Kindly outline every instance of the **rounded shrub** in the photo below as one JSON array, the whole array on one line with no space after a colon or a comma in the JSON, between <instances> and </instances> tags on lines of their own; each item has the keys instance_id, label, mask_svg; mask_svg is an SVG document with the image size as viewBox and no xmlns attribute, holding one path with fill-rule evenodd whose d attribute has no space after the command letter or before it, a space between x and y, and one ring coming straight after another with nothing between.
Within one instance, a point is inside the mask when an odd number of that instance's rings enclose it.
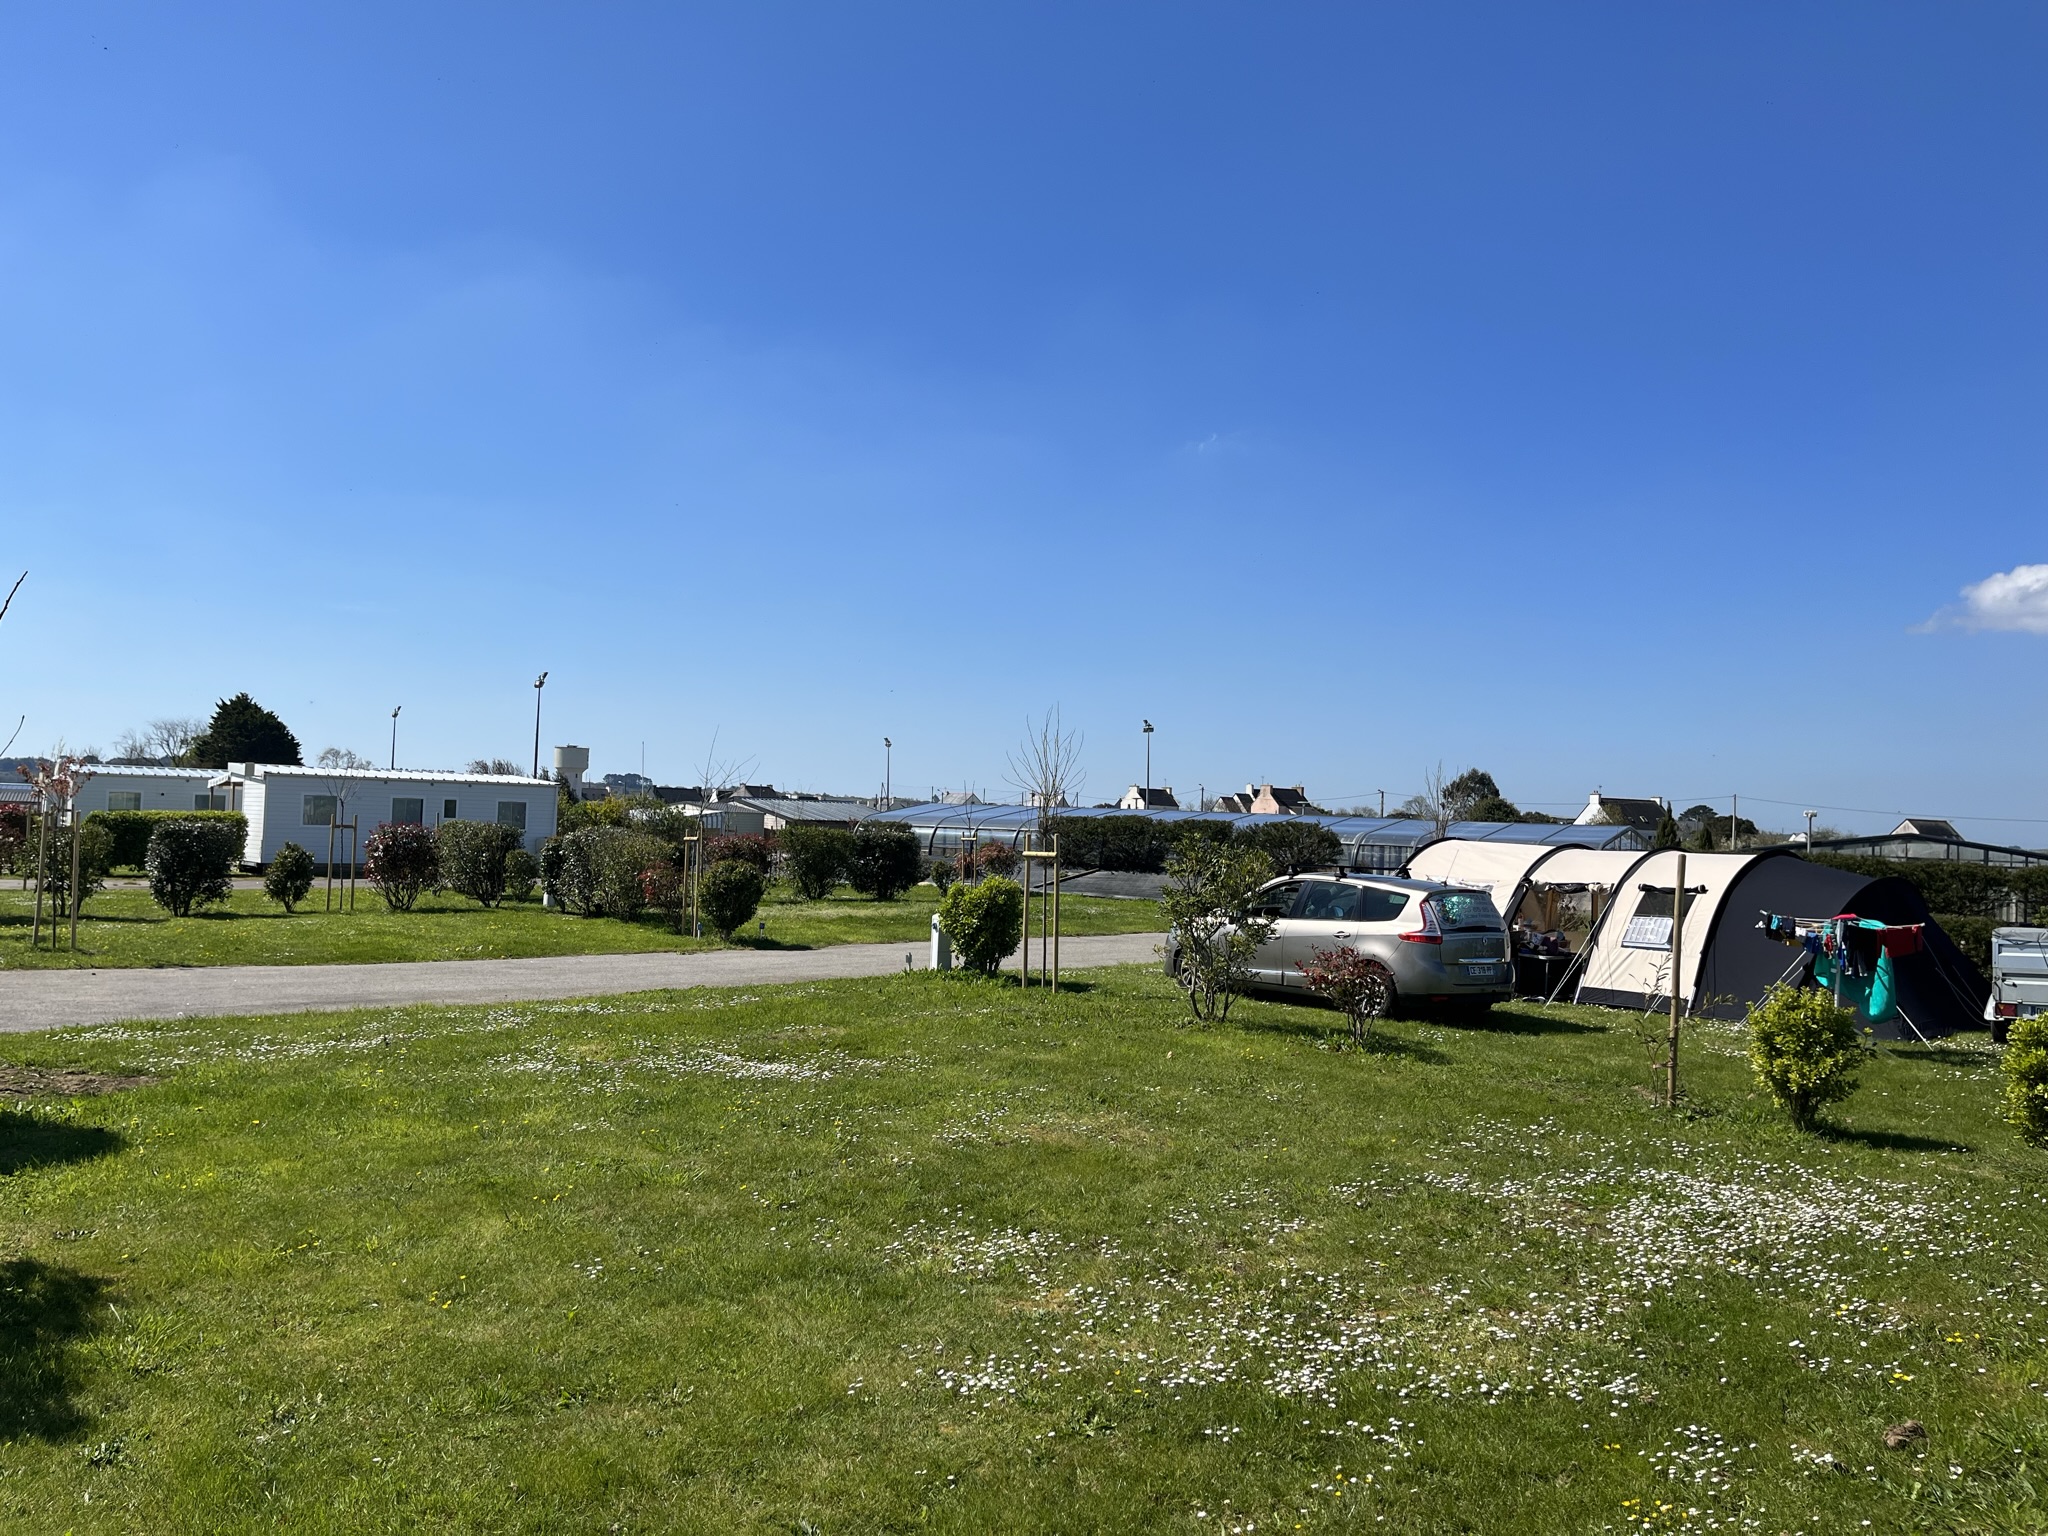
<instances>
[{"instance_id":1,"label":"rounded shrub","mask_svg":"<svg viewBox=\"0 0 2048 1536\"><path fill-rule=\"evenodd\" d=\"M521 832L512 827L492 822L453 819L442 823L434 832L440 885L487 908L495 906L504 898L507 881L507 859L521 845Z\"/></svg>"},{"instance_id":2,"label":"rounded shrub","mask_svg":"<svg viewBox=\"0 0 2048 1536\"><path fill-rule=\"evenodd\" d=\"M243 852L244 829L233 821L196 819L161 821L152 829L146 849L145 866L152 898L174 916L185 917L197 906L227 901L232 891L232 879Z\"/></svg>"},{"instance_id":3,"label":"rounded shrub","mask_svg":"<svg viewBox=\"0 0 2048 1536\"><path fill-rule=\"evenodd\" d=\"M747 860L729 859L712 864L703 876L699 899L704 918L721 937L729 939L755 915L765 888L765 879L760 869Z\"/></svg>"},{"instance_id":4,"label":"rounded shrub","mask_svg":"<svg viewBox=\"0 0 2048 1536\"><path fill-rule=\"evenodd\" d=\"M287 842L277 851L265 872L264 887L266 895L283 906L287 913L293 912L297 904L307 898L314 880L315 863L310 851L293 842Z\"/></svg>"},{"instance_id":5,"label":"rounded shrub","mask_svg":"<svg viewBox=\"0 0 2048 1536\"><path fill-rule=\"evenodd\" d=\"M542 872L551 900L573 915L633 918L645 907L647 899L642 882L643 871L670 862L670 847L657 836L620 826L589 826L549 840L542 848Z\"/></svg>"},{"instance_id":6,"label":"rounded shrub","mask_svg":"<svg viewBox=\"0 0 2048 1536\"><path fill-rule=\"evenodd\" d=\"M993 975L1022 940L1025 899L1022 887L1005 877L993 875L977 885L955 885L942 897L937 917L963 968Z\"/></svg>"},{"instance_id":7,"label":"rounded shrub","mask_svg":"<svg viewBox=\"0 0 2048 1536\"><path fill-rule=\"evenodd\" d=\"M705 844L705 859L707 866L731 860L752 864L765 878L770 870L775 846L767 835L727 833L710 835Z\"/></svg>"},{"instance_id":8,"label":"rounded shrub","mask_svg":"<svg viewBox=\"0 0 2048 1536\"><path fill-rule=\"evenodd\" d=\"M923 861L920 840L911 829L903 825L870 823L858 827L853 834L845 879L857 893L879 901L894 901L923 878Z\"/></svg>"},{"instance_id":9,"label":"rounded shrub","mask_svg":"<svg viewBox=\"0 0 2048 1536\"><path fill-rule=\"evenodd\" d=\"M421 895L435 886L439 875L439 864L434 832L422 825L410 823L383 823L374 830L367 842L364 866L365 877L382 896L391 912L411 911Z\"/></svg>"},{"instance_id":10,"label":"rounded shrub","mask_svg":"<svg viewBox=\"0 0 2048 1536\"><path fill-rule=\"evenodd\" d=\"M954 861L946 859L935 859L928 866L927 877L942 896L957 879L957 871Z\"/></svg>"},{"instance_id":11,"label":"rounded shrub","mask_svg":"<svg viewBox=\"0 0 2048 1536\"><path fill-rule=\"evenodd\" d=\"M794 824L781 829L779 836L784 875L797 895L806 900L821 900L830 895L845 876L853 844L853 834L841 827Z\"/></svg>"},{"instance_id":12,"label":"rounded shrub","mask_svg":"<svg viewBox=\"0 0 2048 1536\"><path fill-rule=\"evenodd\" d=\"M540 876L540 864L524 847L515 847L506 855L504 900L520 902L531 900Z\"/></svg>"},{"instance_id":13,"label":"rounded shrub","mask_svg":"<svg viewBox=\"0 0 2048 1536\"><path fill-rule=\"evenodd\" d=\"M979 873L983 876L995 875L1005 877L1013 877L1021 862L1020 856L1010 843L997 841L979 845L976 860Z\"/></svg>"},{"instance_id":14,"label":"rounded shrub","mask_svg":"<svg viewBox=\"0 0 2048 1536\"><path fill-rule=\"evenodd\" d=\"M1856 1077L1866 1055L1853 1010L1841 1007L1826 991L1785 988L1770 995L1747 1015L1750 1034L1749 1057L1757 1081L1791 1116L1795 1125L1804 1131L1814 1129L1820 1109L1847 1097L1856 1087Z\"/></svg>"},{"instance_id":15,"label":"rounded shrub","mask_svg":"<svg viewBox=\"0 0 2048 1536\"><path fill-rule=\"evenodd\" d=\"M2006 1080L2004 1117L2030 1145L2048 1145L2048 1013L2013 1021L2001 1063Z\"/></svg>"}]
</instances>

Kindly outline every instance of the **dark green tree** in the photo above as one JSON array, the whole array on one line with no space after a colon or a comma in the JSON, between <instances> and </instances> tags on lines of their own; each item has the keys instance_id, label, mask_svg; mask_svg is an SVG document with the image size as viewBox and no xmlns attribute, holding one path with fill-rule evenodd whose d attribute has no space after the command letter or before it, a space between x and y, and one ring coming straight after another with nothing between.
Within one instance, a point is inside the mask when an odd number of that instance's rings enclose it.
<instances>
[{"instance_id":1,"label":"dark green tree","mask_svg":"<svg viewBox=\"0 0 2048 1536\"><path fill-rule=\"evenodd\" d=\"M1445 784L1442 793L1444 808L1451 820L1516 819L1512 816L1503 818L1481 817L1474 814L1476 808L1486 802L1504 802L1499 786L1491 774L1482 769L1468 768Z\"/></svg>"},{"instance_id":2,"label":"dark green tree","mask_svg":"<svg viewBox=\"0 0 2048 1536\"><path fill-rule=\"evenodd\" d=\"M1503 797L1495 794L1473 803L1455 819L1479 822L1519 822L1523 814L1519 808Z\"/></svg>"},{"instance_id":3,"label":"dark green tree","mask_svg":"<svg viewBox=\"0 0 2048 1536\"><path fill-rule=\"evenodd\" d=\"M1652 844L1653 850L1677 849L1683 845L1678 823L1667 807L1659 821L1654 834Z\"/></svg>"},{"instance_id":4,"label":"dark green tree","mask_svg":"<svg viewBox=\"0 0 2048 1536\"><path fill-rule=\"evenodd\" d=\"M191 759L195 766L224 770L230 762L245 762L296 765L302 764L301 744L278 716L257 703L246 691L219 702L207 728L191 746Z\"/></svg>"}]
</instances>

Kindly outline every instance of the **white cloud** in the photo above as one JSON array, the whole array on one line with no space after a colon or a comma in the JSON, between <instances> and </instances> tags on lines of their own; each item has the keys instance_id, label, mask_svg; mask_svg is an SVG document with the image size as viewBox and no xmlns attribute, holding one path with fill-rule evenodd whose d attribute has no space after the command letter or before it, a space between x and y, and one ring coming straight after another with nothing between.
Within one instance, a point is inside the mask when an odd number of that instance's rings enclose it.
<instances>
[{"instance_id":1,"label":"white cloud","mask_svg":"<svg viewBox=\"0 0 2048 1536\"><path fill-rule=\"evenodd\" d=\"M1962 589L1962 605L1946 609L1922 626L1922 630L1951 625L1976 630L2014 631L2048 635L2048 564L2028 564L1995 574Z\"/></svg>"}]
</instances>

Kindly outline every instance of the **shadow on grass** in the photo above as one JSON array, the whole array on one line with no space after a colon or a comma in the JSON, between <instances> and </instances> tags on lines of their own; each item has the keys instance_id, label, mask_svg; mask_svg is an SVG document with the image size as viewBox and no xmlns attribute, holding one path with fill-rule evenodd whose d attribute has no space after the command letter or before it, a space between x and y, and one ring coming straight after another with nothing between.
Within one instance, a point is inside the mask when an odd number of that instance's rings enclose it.
<instances>
[{"instance_id":1,"label":"shadow on grass","mask_svg":"<svg viewBox=\"0 0 2048 1536\"><path fill-rule=\"evenodd\" d=\"M1603 1027L1543 1012L1507 1007L1496 1007L1485 1014L1473 1016L1444 1015L1430 1020L1447 1027L1518 1036L1605 1034Z\"/></svg>"},{"instance_id":2,"label":"shadow on grass","mask_svg":"<svg viewBox=\"0 0 2048 1536\"><path fill-rule=\"evenodd\" d=\"M72 1349L94 1326L108 1283L82 1272L24 1257L0 1261L0 1440L30 1437L48 1440L72 1436L88 1422L77 1402L78 1381Z\"/></svg>"},{"instance_id":3,"label":"shadow on grass","mask_svg":"<svg viewBox=\"0 0 2048 1536\"><path fill-rule=\"evenodd\" d=\"M1361 1050L1351 1036L1349 1024L1333 1005L1321 999L1305 997L1233 1014L1227 1023L1248 1032L1272 1033L1333 1042L1347 1052L1356 1053ZM1392 1031L1401 1026L1378 1021L1362 1048L1363 1054L1405 1058L1437 1066L1449 1062L1449 1055L1426 1043ZM1404 1023L1429 1025L1441 1022L1430 1017L1403 1019Z\"/></svg>"},{"instance_id":4,"label":"shadow on grass","mask_svg":"<svg viewBox=\"0 0 2048 1536\"><path fill-rule=\"evenodd\" d=\"M118 1132L103 1127L78 1125L33 1114L0 1110L0 1177L28 1169L84 1161L118 1152L126 1143Z\"/></svg>"},{"instance_id":5,"label":"shadow on grass","mask_svg":"<svg viewBox=\"0 0 2048 1536\"><path fill-rule=\"evenodd\" d=\"M1930 1152L1967 1154L1976 1150L1967 1145L1943 1139L1893 1131L1866 1130L1824 1125L1819 1127L1816 1134L1823 1139L1837 1144L1862 1146L1873 1150L1893 1152Z\"/></svg>"}]
</instances>

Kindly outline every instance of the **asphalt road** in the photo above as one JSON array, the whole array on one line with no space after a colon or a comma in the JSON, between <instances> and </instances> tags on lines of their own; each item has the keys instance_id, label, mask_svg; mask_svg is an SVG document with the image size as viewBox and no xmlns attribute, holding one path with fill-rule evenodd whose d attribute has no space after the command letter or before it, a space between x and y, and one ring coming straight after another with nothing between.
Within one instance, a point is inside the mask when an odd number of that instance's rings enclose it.
<instances>
[{"instance_id":1,"label":"asphalt road","mask_svg":"<svg viewBox=\"0 0 2048 1536\"><path fill-rule=\"evenodd\" d=\"M355 965L277 966L0 972L0 1032L18 1032L121 1020L258 1014L420 1004L463 1004L578 997L667 989L758 985L891 974L926 962L924 944L840 945L810 950L728 950ZM1156 962L1162 933L1065 937L1061 944L1062 970Z\"/></svg>"}]
</instances>

